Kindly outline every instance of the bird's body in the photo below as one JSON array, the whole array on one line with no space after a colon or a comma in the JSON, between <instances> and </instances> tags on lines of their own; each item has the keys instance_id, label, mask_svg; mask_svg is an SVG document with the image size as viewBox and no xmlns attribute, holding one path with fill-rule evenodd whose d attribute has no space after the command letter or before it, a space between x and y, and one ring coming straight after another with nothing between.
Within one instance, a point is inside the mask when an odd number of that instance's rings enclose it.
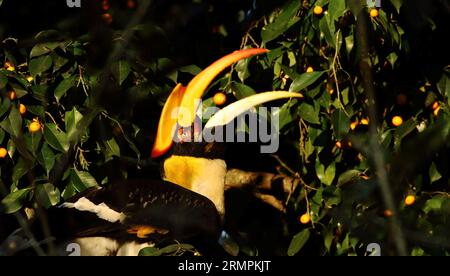
<instances>
[{"instance_id":1,"label":"bird's body","mask_svg":"<svg viewBox=\"0 0 450 276\"><path fill-rule=\"evenodd\" d=\"M264 49L245 49L230 54L220 59L197 75L187 86L177 85L168 98L162 111L151 157L162 159L161 173L163 180L125 180L113 182L103 186L89 189L60 205L49 209L47 215L51 235L55 237L58 245L64 246L73 242L77 243L81 250L81 255L136 255L141 248L165 241L195 241L199 244L217 244L224 215L224 187L226 171L224 144L213 142L209 143L201 142L202 129L195 123L198 103L209 84L225 68L242 59L268 52ZM302 97L300 93L268 92L243 99L235 103L232 108L225 108L210 119L209 128L222 127L227 122L256 105L283 98ZM41 225L35 224L35 229L39 229Z\"/></svg>"},{"instance_id":2,"label":"bird's body","mask_svg":"<svg viewBox=\"0 0 450 276\"><path fill-rule=\"evenodd\" d=\"M100 188L91 188L61 205L50 209L47 213L47 218L50 223L50 229L52 236L57 237L56 243L61 244L63 249L67 244L74 243L80 245L82 255L113 255L129 253L137 254L139 250L156 242L161 242L165 240L195 240L200 237L204 241L217 239L219 235L219 216L213 203L204 196L169 182L163 181L133 180L122 182L115 182Z\"/></svg>"}]
</instances>

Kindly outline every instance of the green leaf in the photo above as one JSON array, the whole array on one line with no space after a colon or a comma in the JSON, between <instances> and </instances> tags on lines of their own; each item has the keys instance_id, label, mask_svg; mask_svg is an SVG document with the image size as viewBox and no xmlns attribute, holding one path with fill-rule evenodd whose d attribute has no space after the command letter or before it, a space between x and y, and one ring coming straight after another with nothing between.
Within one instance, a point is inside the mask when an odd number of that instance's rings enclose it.
<instances>
[{"instance_id":1,"label":"green leaf","mask_svg":"<svg viewBox=\"0 0 450 276\"><path fill-rule=\"evenodd\" d=\"M262 28L261 35L263 43L269 42L278 37L285 32L296 23L301 19L296 16L298 11L301 7L301 1L289 1L287 5L284 6L280 14L271 24L267 25Z\"/></svg>"},{"instance_id":2,"label":"green leaf","mask_svg":"<svg viewBox=\"0 0 450 276\"><path fill-rule=\"evenodd\" d=\"M317 81L326 71L318 71L314 72L301 74L298 78L295 78L291 85L289 89L290 92L299 92Z\"/></svg>"},{"instance_id":3,"label":"green leaf","mask_svg":"<svg viewBox=\"0 0 450 276\"><path fill-rule=\"evenodd\" d=\"M348 133L350 128L350 118L345 114L343 110L339 109L336 109L332 114L332 123L334 131L336 138L340 140L344 138Z\"/></svg>"},{"instance_id":4,"label":"green leaf","mask_svg":"<svg viewBox=\"0 0 450 276\"><path fill-rule=\"evenodd\" d=\"M58 129L56 125L52 123L49 123L45 125L44 130L44 137L46 141L50 146L59 151L63 152L67 152L69 148L69 143L67 137L65 133Z\"/></svg>"},{"instance_id":5,"label":"green leaf","mask_svg":"<svg viewBox=\"0 0 450 276\"><path fill-rule=\"evenodd\" d=\"M140 250L138 255L141 256L160 256L162 255L161 251L157 248L153 247L147 247Z\"/></svg>"},{"instance_id":6,"label":"green leaf","mask_svg":"<svg viewBox=\"0 0 450 276\"><path fill-rule=\"evenodd\" d=\"M357 170L349 170L339 175L339 176L337 184L337 187L340 187L348 183L354 182L358 180L361 172Z\"/></svg>"},{"instance_id":7,"label":"green leaf","mask_svg":"<svg viewBox=\"0 0 450 276\"><path fill-rule=\"evenodd\" d=\"M69 199L75 195L76 195L77 192L73 184L71 183L69 183L65 188L61 194L61 195L65 201L66 200Z\"/></svg>"},{"instance_id":8,"label":"green leaf","mask_svg":"<svg viewBox=\"0 0 450 276\"><path fill-rule=\"evenodd\" d=\"M50 208L48 207L54 206L60 202L61 195L60 195L60 190L53 185L49 183L45 183L47 184L41 184L36 186L36 198L41 205L45 208Z\"/></svg>"},{"instance_id":9,"label":"green leaf","mask_svg":"<svg viewBox=\"0 0 450 276\"><path fill-rule=\"evenodd\" d=\"M21 135L22 125L22 118L18 110L14 107L13 107L8 117L0 123L0 127L3 129L13 137L18 137Z\"/></svg>"},{"instance_id":10,"label":"green leaf","mask_svg":"<svg viewBox=\"0 0 450 276\"><path fill-rule=\"evenodd\" d=\"M113 67L112 72L117 81L119 85L123 85L122 84L130 74L131 72L131 67L129 63L125 60L119 60Z\"/></svg>"},{"instance_id":11,"label":"green leaf","mask_svg":"<svg viewBox=\"0 0 450 276\"><path fill-rule=\"evenodd\" d=\"M337 20L339 17L343 16L346 9L346 4L345 0L330 0L328 7L328 11L331 15L331 19L333 20Z\"/></svg>"},{"instance_id":12,"label":"green leaf","mask_svg":"<svg viewBox=\"0 0 450 276\"><path fill-rule=\"evenodd\" d=\"M0 89L1 89L5 88L8 82L8 78L1 72L0 73Z\"/></svg>"},{"instance_id":13,"label":"green leaf","mask_svg":"<svg viewBox=\"0 0 450 276\"><path fill-rule=\"evenodd\" d=\"M18 211L22 208L22 202L31 190L31 188L26 188L11 193L6 196L1 202L5 209L4 213L9 214L10 214L14 213Z\"/></svg>"},{"instance_id":14,"label":"green leaf","mask_svg":"<svg viewBox=\"0 0 450 276\"><path fill-rule=\"evenodd\" d=\"M401 7L403 4L403 0L390 0L390 1L397 11L399 14L400 12Z\"/></svg>"},{"instance_id":15,"label":"green leaf","mask_svg":"<svg viewBox=\"0 0 450 276\"><path fill-rule=\"evenodd\" d=\"M30 55L30 59L49 53L61 45L60 44L59 42L49 42L47 43L43 43L35 45L32 49Z\"/></svg>"},{"instance_id":16,"label":"green leaf","mask_svg":"<svg viewBox=\"0 0 450 276\"><path fill-rule=\"evenodd\" d=\"M38 162L42 165L46 172L48 176L53 167L55 163L55 155L47 143L44 143L41 149L41 151L39 155L38 156Z\"/></svg>"},{"instance_id":17,"label":"green leaf","mask_svg":"<svg viewBox=\"0 0 450 276\"><path fill-rule=\"evenodd\" d=\"M304 103L301 103L298 109L298 110L300 117L301 118L313 124L318 124L320 123L319 114L319 110L317 110L311 105L307 103L303 102Z\"/></svg>"},{"instance_id":18,"label":"green leaf","mask_svg":"<svg viewBox=\"0 0 450 276\"><path fill-rule=\"evenodd\" d=\"M316 172L317 176L321 182L327 185L327 186L331 185L334 179L336 171L335 165L334 163L330 164L325 170L325 166L318 160L316 162Z\"/></svg>"},{"instance_id":19,"label":"green leaf","mask_svg":"<svg viewBox=\"0 0 450 276\"><path fill-rule=\"evenodd\" d=\"M92 177L92 175L87 172L83 171L79 171L75 168L71 170L71 183L79 193L89 188L98 186L98 184L94 177Z\"/></svg>"},{"instance_id":20,"label":"green leaf","mask_svg":"<svg viewBox=\"0 0 450 276\"><path fill-rule=\"evenodd\" d=\"M438 212L442 210L442 205L443 203L446 199L446 197L440 196L436 196L426 201L424 205L423 211L428 214L429 212L434 211Z\"/></svg>"},{"instance_id":21,"label":"green leaf","mask_svg":"<svg viewBox=\"0 0 450 276\"><path fill-rule=\"evenodd\" d=\"M433 183L441 179L442 177L442 176L437 169L435 163L433 162L430 167L429 172L430 182Z\"/></svg>"},{"instance_id":22,"label":"green leaf","mask_svg":"<svg viewBox=\"0 0 450 276\"><path fill-rule=\"evenodd\" d=\"M309 229L305 229L303 230L294 236L288 248L287 252L288 256L293 256L297 254L304 246L309 239L310 237L310 231Z\"/></svg>"},{"instance_id":23,"label":"green leaf","mask_svg":"<svg viewBox=\"0 0 450 276\"><path fill-rule=\"evenodd\" d=\"M67 134L67 138L69 143L74 142L79 138L79 134L82 130L78 125L81 120L82 120L83 116L74 106L73 109L65 114L65 126Z\"/></svg>"},{"instance_id":24,"label":"green leaf","mask_svg":"<svg viewBox=\"0 0 450 276\"><path fill-rule=\"evenodd\" d=\"M32 59L31 60L29 64L29 70L32 76L35 77L50 69L52 65L52 60L51 56L47 55L43 56L42 56Z\"/></svg>"},{"instance_id":25,"label":"green leaf","mask_svg":"<svg viewBox=\"0 0 450 276\"><path fill-rule=\"evenodd\" d=\"M239 83L234 81L230 83L229 88L233 93L235 95L237 99L241 99L246 98L252 95L256 94L256 92L250 87L241 83Z\"/></svg>"},{"instance_id":26,"label":"green leaf","mask_svg":"<svg viewBox=\"0 0 450 276\"><path fill-rule=\"evenodd\" d=\"M277 109L273 115L278 115L275 113L278 113L279 119L279 129L282 130L285 126L290 124L297 119L297 118L296 114L293 114L292 109L292 108L297 102L298 101L294 99L284 104L281 108Z\"/></svg>"},{"instance_id":27,"label":"green leaf","mask_svg":"<svg viewBox=\"0 0 450 276\"><path fill-rule=\"evenodd\" d=\"M186 73L190 74L195 76L196 75L200 73L202 71L201 68L195 65L187 65L189 66L185 66L178 69L179 72Z\"/></svg>"},{"instance_id":28,"label":"green leaf","mask_svg":"<svg viewBox=\"0 0 450 276\"><path fill-rule=\"evenodd\" d=\"M12 181L15 183L19 181L30 169L30 168L25 159L20 157L17 163L14 167L13 170Z\"/></svg>"},{"instance_id":29,"label":"green leaf","mask_svg":"<svg viewBox=\"0 0 450 276\"><path fill-rule=\"evenodd\" d=\"M321 37L323 33L323 35L329 47L336 48L335 29L334 22L331 18L330 14L327 13L320 19L319 26L321 33Z\"/></svg>"},{"instance_id":30,"label":"green leaf","mask_svg":"<svg viewBox=\"0 0 450 276\"><path fill-rule=\"evenodd\" d=\"M64 97L68 90L75 86L76 81L76 77L74 76L71 77L63 80L62 80L55 89L54 94L55 97L58 103Z\"/></svg>"},{"instance_id":31,"label":"green leaf","mask_svg":"<svg viewBox=\"0 0 450 276\"><path fill-rule=\"evenodd\" d=\"M120 156L120 148L114 138L111 138L111 139L103 141L103 143L105 147L107 159L106 162L113 156L121 157Z\"/></svg>"},{"instance_id":32,"label":"green leaf","mask_svg":"<svg viewBox=\"0 0 450 276\"><path fill-rule=\"evenodd\" d=\"M246 58L248 59L243 59L237 62L235 66L235 69L241 82L244 82L250 75L248 67L250 62L250 58Z\"/></svg>"},{"instance_id":33,"label":"green leaf","mask_svg":"<svg viewBox=\"0 0 450 276\"><path fill-rule=\"evenodd\" d=\"M5 133L6 134L4 130L0 128L0 143L1 145L5 137Z\"/></svg>"}]
</instances>

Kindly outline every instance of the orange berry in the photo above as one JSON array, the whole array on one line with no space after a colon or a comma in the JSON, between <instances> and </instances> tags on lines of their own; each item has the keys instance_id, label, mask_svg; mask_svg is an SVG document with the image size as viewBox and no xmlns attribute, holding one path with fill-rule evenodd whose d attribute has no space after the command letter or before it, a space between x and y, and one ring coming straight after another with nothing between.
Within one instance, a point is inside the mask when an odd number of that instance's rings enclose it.
<instances>
[{"instance_id":1,"label":"orange berry","mask_svg":"<svg viewBox=\"0 0 450 276\"><path fill-rule=\"evenodd\" d=\"M360 176L362 178L360 179L366 180L366 181L370 179L369 176L368 176L364 174Z\"/></svg>"},{"instance_id":2,"label":"orange berry","mask_svg":"<svg viewBox=\"0 0 450 276\"><path fill-rule=\"evenodd\" d=\"M432 104L432 109L435 110L439 108L440 107L439 102L435 101L437 102L434 102L433 106Z\"/></svg>"},{"instance_id":3,"label":"orange berry","mask_svg":"<svg viewBox=\"0 0 450 276\"><path fill-rule=\"evenodd\" d=\"M374 18L377 17L378 17L379 13L380 12L376 9L374 8L370 10L370 17Z\"/></svg>"},{"instance_id":4,"label":"orange berry","mask_svg":"<svg viewBox=\"0 0 450 276\"><path fill-rule=\"evenodd\" d=\"M112 16L110 15L112 14L106 13L102 15L102 19L108 24L111 24L113 20Z\"/></svg>"},{"instance_id":5,"label":"orange berry","mask_svg":"<svg viewBox=\"0 0 450 276\"><path fill-rule=\"evenodd\" d=\"M110 9L110 5L108 0L103 0L102 3L102 8L104 11L108 11Z\"/></svg>"},{"instance_id":6,"label":"orange berry","mask_svg":"<svg viewBox=\"0 0 450 276\"><path fill-rule=\"evenodd\" d=\"M323 12L323 8L320 6L315 6L313 10L314 14L317 15L321 15Z\"/></svg>"},{"instance_id":7,"label":"orange berry","mask_svg":"<svg viewBox=\"0 0 450 276\"><path fill-rule=\"evenodd\" d=\"M392 217L393 216L393 212L390 210L388 209L383 212L383 213L385 217Z\"/></svg>"},{"instance_id":8,"label":"orange berry","mask_svg":"<svg viewBox=\"0 0 450 276\"><path fill-rule=\"evenodd\" d=\"M403 123L403 118L400 116L394 116L392 119L392 124L396 127L398 127L402 125Z\"/></svg>"},{"instance_id":9,"label":"orange berry","mask_svg":"<svg viewBox=\"0 0 450 276\"><path fill-rule=\"evenodd\" d=\"M314 71L313 67L309 66L306 71L307 73L311 73L314 72Z\"/></svg>"},{"instance_id":10,"label":"orange berry","mask_svg":"<svg viewBox=\"0 0 450 276\"><path fill-rule=\"evenodd\" d=\"M4 68L5 66L6 70L11 71L15 71L15 67L11 62L7 61L6 61L4 65Z\"/></svg>"},{"instance_id":11,"label":"orange berry","mask_svg":"<svg viewBox=\"0 0 450 276\"><path fill-rule=\"evenodd\" d=\"M302 215L302 217L301 215L299 219L302 224L308 224L311 220L310 215L306 213Z\"/></svg>"},{"instance_id":12,"label":"orange berry","mask_svg":"<svg viewBox=\"0 0 450 276\"><path fill-rule=\"evenodd\" d=\"M365 118L361 120L361 124L364 125L369 125L369 119L367 118Z\"/></svg>"},{"instance_id":13,"label":"orange berry","mask_svg":"<svg viewBox=\"0 0 450 276\"><path fill-rule=\"evenodd\" d=\"M414 195L408 195L405 199L405 205L410 206L414 204L416 199Z\"/></svg>"},{"instance_id":14,"label":"orange berry","mask_svg":"<svg viewBox=\"0 0 450 276\"><path fill-rule=\"evenodd\" d=\"M213 101L215 105L220 106L225 104L227 99L225 94L221 92L219 92L215 94L213 98Z\"/></svg>"},{"instance_id":15,"label":"orange berry","mask_svg":"<svg viewBox=\"0 0 450 276\"><path fill-rule=\"evenodd\" d=\"M8 153L6 149L4 148L0 148L0 159L2 159L6 157Z\"/></svg>"},{"instance_id":16,"label":"orange berry","mask_svg":"<svg viewBox=\"0 0 450 276\"><path fill-rule=\"evenodd\" d=\"M359 124L359 122L355 121L357 122L352 122L350 125L351 130L355 130L356 128Z\"/></svg>"},{"instance_id":17,"label":"orange berry","mask_svg":"<svg viewBox=\"0 0 450 276\"><path fill-rule=\"evenodd\" d=\"M17 95L16 96L16 92L14 91L10 91L7 93L7 97L11 100L15 100Z\"/></svg>"},{"instance_id":18,"label":"orange berry","mask_svg":"<svg viewBox=\"0 0 450 276\"><path fill-rule=\"evenodd\" d=\"M436 109L435 108L433 112L434 116L438 116L439 113L441 108L439 105Z\"/></svg>"},{"instance_id":19,"label":"orange berry","mask_svg":"<svg viewBox=\"0 0 450 276\"><path fill-rule=\"evenodd\" d=\"M342 143L339 141L338 140L335 144L335 146L339 149L343 148L342 147Z\"/></svg>"},{"instance_id":20,"label":"orange berry","mask_svg":"<svg viewBox=\"0 0 450 276\"><path fill-rule=\"evenodd\" d=\"M35 120L29 125L28 129L29 127L29 132L31 133L35 133L41 130L42 126L39 121Z\"/></svg>"},{"instance_id":21,"label":"orange berry","mask_svg":"<svg viewBox=\"0 0 450 276\"><path fill-rule=\"evenodd\" d=\"M127 3L127 7L130 9L134 9L136 6L136 2L133 0L128 0Z\"/></svg>"},{"instance_id":22,"label":"orange berry","mask_svg":"<svg viewBox=\"0 0 450 276\"><path fill-rule=\"evenodd\" d=\"M21 104L19 106L19 111L21 115L22 113L22 115L26 113L27 109L25 105Z\"/></svg>"}]
</instances>

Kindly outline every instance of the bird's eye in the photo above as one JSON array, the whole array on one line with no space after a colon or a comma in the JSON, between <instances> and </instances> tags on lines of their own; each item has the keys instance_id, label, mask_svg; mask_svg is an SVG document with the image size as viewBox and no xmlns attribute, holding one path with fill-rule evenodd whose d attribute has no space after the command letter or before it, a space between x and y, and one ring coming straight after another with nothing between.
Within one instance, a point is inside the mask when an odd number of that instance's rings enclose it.
<instances>
[{"instance_id":1,"label":"bird's eye","mask_svg":"<svg viewBox=\"0 0 450 276\"><path fill-rule=\"evenodd\" d=\"M190 136L190 130L188 129L184 129L180 128L178 131L178 137L180 142L189 142Z\"/></svg>"}]
</instances>

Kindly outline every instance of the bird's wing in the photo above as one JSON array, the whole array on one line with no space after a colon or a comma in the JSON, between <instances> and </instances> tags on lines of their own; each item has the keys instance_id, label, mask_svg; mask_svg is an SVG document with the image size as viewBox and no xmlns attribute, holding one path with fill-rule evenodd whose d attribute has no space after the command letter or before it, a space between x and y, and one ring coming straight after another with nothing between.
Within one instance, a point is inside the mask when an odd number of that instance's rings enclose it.
<instances>
[{"instance_id":1,"label":"bird's wing","mask_svg":"<svg viewBox=\"0 0 450 276\"><path fill-rule=\"evenodd\" d=\"M175 238L180 239L203 235L211 237L217 237L219 230L219 218L214 204L206 197L169 182L159 181L136 180L116 182L101 188L92 188L67 201L67 202L48 211L48 219L52 233L57 239L64 239L78 237L100 236L128 240L139 238L143 239L153 234L158 235L169 234Z\"/></svg>"}]
</instances>

